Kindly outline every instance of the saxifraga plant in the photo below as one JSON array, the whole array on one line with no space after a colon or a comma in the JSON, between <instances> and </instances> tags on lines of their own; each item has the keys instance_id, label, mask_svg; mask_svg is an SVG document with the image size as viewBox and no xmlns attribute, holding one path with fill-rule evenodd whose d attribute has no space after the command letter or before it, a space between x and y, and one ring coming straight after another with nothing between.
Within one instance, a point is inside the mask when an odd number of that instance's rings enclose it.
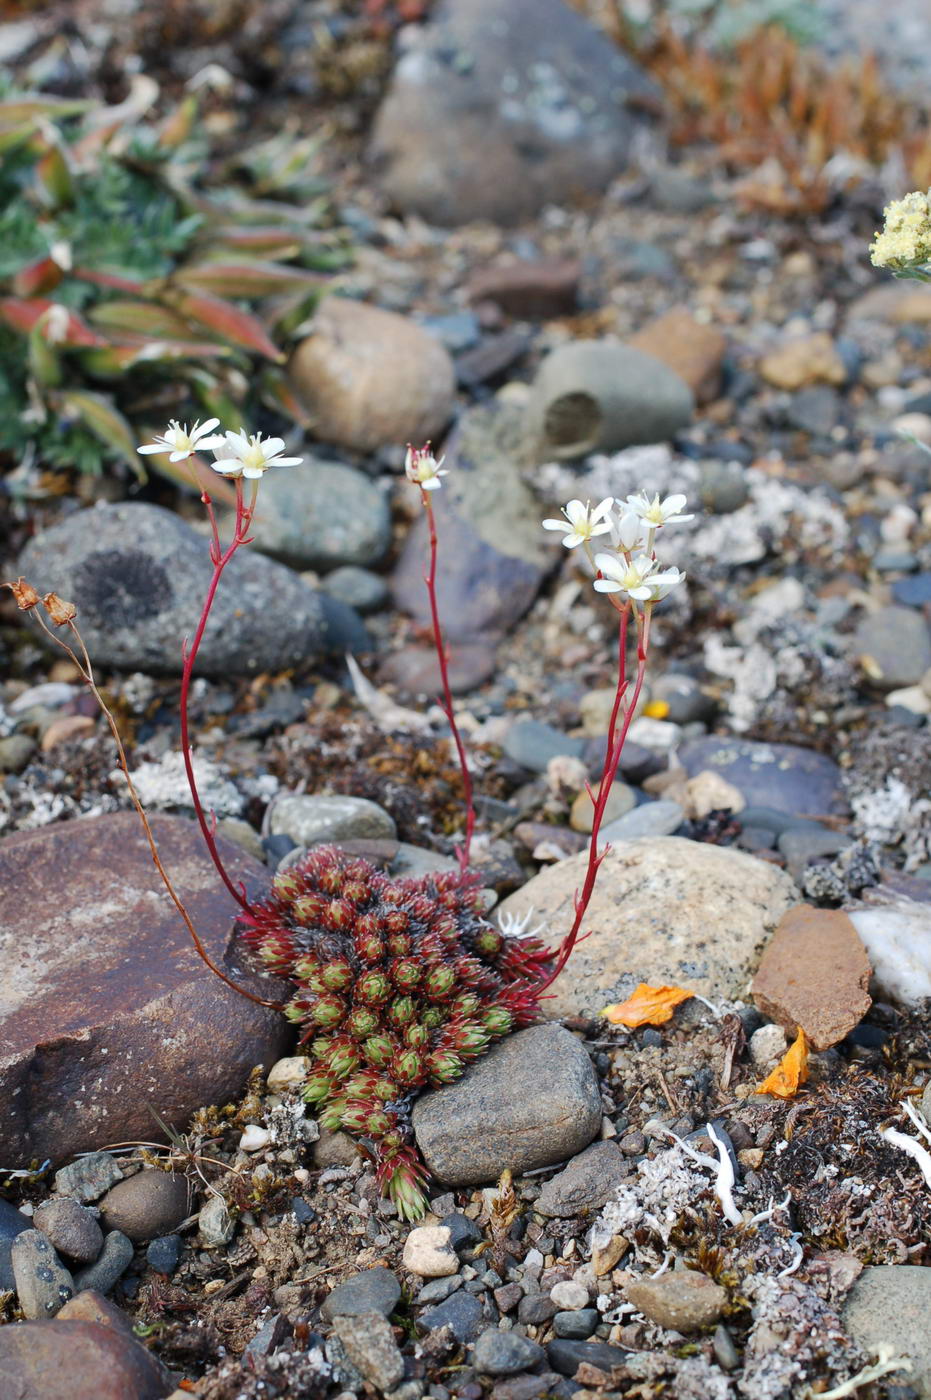
<instances>
[{"instance_id":1,"label":"saxifraga plant","mask_svg":"<svg viewBox=\"0 0 931 1400\"><path fill-rule=\"evenodd\" d=\"M151 78L138 76L126 101L115 108L31 94L0 94L0 462L96 472L107 462L127 464L143 475L134 445L155 421L201 413L231 429L261 405L288 421L308 422L281 368L288 343L307 319L325 285L324 273L346 264L339 235L318 227L326 213L320 185L310 174L315 142L286 132L225 160L209 147L193 93L161 121L146 121L159 92ZM188 486L188 477L165 457L158 470Z\"/></svg>"},{"instance_id":2,"label":"saxifraga plant","mask_svg":"<svg viewBox=\"0 0 931 1400\"><path fill-rule=\"evenodd\" d=\"M660 566L653 547L658 530L683 518L684 497L629 496L626 501L568 502L561 519L543 522L570 549L581 546L595 572L595 590L606 595L618 614L618 677L598 794L589 789L594 811L588 859L570 930L556 948L546 947L520 920L494 926L484 917L480 877L469 866L475 814L467 758L454 713L435 588L438 543L431 497L447 473L428 448L407 450L406 476L420 490L429 525L430 559L426 577L446 715L462 770L466 813L458 871L397 880L335 847L319 847L274 876L268 896L251 902L224 868L214 835L215 823L202 807L194 775L188 726L188 694L198 651L223 572L237 550L247 544L261 478L270 466L291 466L281 439L229 432L216 435L214 419L188 428L177 423L138 451L188 461L199 452L214 452L213 470L235 483L236 515L230 542L223 548L211 497L201 490L211 529L210 556L215 569L191 644L185 646L180 701L183 754L197 818L210 855L230 895L239 905L239 928L260 962L294 988L285 1003L268 1002L238 985L210 959L162 863L131 779L115 721L103 706L157 867L204 961L222 980L255 1001L274 1006L300 1027L310 1067L303 1091L325 1128L348 1132L374 1160L379 1185L407 1220L425 1213L427 1173L413 1145L411 1108L419 1091L454 1081L498 1039L537 1020L546 990L564 968L579 937L605 850L597 843L606 805L644 680L653 607L685 578L677 569ZM40 626L54 637L39 608L56 628L70 628L77 649L62 643L103 705L75 619L74 605L38 592L22 579L10 585L21 609L35 611ZM627 676L627 639L631 623L636 634L637 671L631 688Z\"/></svg>"}]
</instances>

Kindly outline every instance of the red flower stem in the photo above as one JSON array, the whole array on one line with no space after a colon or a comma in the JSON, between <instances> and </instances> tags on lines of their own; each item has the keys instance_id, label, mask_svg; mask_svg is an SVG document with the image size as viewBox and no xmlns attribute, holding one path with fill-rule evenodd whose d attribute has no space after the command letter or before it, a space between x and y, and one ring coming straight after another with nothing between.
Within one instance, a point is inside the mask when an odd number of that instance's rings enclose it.
<instances>
[{"instance_id":1,"label":"red flower stem","mask_svg":"<svg viewBox=\"0 0 931 1400\"><path fill-rule=\"evenodd\" d=\"M214 538L211 545L211 559L214 569L192 644L183 650L183 668L179 703L182 750L185 770L198 822L210 856L226 888L242 909L248 912L250 907L242 888L237 888L227 872L220 857L215 838L215 814L211 813L212 821L208 821L201 802L194 772L189 731L188 701L193 669L223 571L238 549L249 541L246 537L254 511L256 492L254 485L250 505L244 505L242 477L236 480L236 518L232 539L225 552L221 553L215 519L209 497L205 498Z\"/></svg>"},{"instance_id":2,"label":"red flower stem","mask_svg":"<svg viewBox=\"0 0 931 1400\"><path fill-rule=\"evenodd\" d=\"M609 723L606 759L614 747L618 714L626 687L626 658L627 638L630 609L629 599L620 611L618 642L618 685Z\"/></svg>"},{"instance_id":3,"label":"red flower stem","mask_svg":"<svg viewBox=\"0 0 931 1400\"><path fill-rule=\"evenodd\" d=\"M466 830L463 845L456 850L462 875L468 870L475 819L472 778L467 763L464 745L455 718L452 695L449 679L446 648L440 623L436 591L437 553L437 537L435 519L430 493L421 487L421 495L428 525L430 542L430 565L425 580L429 598L434 644L439 664L443 693L442 705L450 726L457 752L462 777L466 810Z\"/></svg>"},{"instance_id":4,"label":"red flower stem","mask_svg":"<svg viewBox=\"0 0 931 1400\"><path fill-rule=\"evenodd\" d=\"M537 997L554 982L565 966L579 938L580 929L594 890L598 872L607 850L598 855L598 837L610 791L613 784L628 731L634 717L646 670L651 609L648 603L642 615L635 613L638 631L638 660L637 673L632 696L624 705L624 717L620 732L607 750L597 799L594 803L594 812L585 879L575 901L575 916L569 933L559 946L555 963L544 981L535 987ZM614 723L620 704L626 699L627 683L624 673L627 665L619 663L618 687L612 719ZM626 643L625 607L620 621Z\"/></svg>"}]
</instances>

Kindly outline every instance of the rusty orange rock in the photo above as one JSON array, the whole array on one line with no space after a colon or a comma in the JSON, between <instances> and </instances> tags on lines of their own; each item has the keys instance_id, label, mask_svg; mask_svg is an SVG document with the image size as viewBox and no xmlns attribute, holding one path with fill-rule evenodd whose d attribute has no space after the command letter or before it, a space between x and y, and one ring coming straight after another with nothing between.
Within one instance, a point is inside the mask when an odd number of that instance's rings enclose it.
<instances>
[{"instance_id":1,"label":"rusty orange rock","mask_svg":"<svg viewBox=\"0 0 931 1400\"><path fill-rule=\"evenodd\" d=\"M813 1050L824 1050L837 1043L859 1023L871 1005L868 987L871 969L866 950L851 920L840 910L819 910L806 903L791 908L778 923L752 984L752 994L758 1009L789 1031L803 1030Z\"/></svg>"}]
</instances>

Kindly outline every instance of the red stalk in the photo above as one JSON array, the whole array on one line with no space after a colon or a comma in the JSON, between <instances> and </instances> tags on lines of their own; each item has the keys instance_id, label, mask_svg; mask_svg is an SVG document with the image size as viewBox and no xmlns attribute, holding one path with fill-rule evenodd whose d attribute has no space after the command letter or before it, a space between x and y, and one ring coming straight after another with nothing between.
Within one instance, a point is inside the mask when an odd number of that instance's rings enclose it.
<instances>
[{"instance_id":1,"label":"red stalk","mask_svg":"<svg viewBox=\"0 0 931 1400\"><path fill-rule=\"evenodd\" d=\"M650 609L648 605L641 616L636 612L638 631L638 667L632 698L624 706L624 717L619 734L615 737L617 715L629 685L625 677L626 661L623 648L620 653L617 691L609 731L610 736L597 798L594 802L594 812L585 879L581 891L575 896L575 915L571 929L560 945L553 968L544 980L534 989L537 996L553 983L566 965L579 938L580 929L594 889L599 869L607 850L597 854L598 837L611 787L614 781L627 734L635 713L645 674L649 639ZM629 603L621 614L620 630L621 646L625 647Z\"/></svg>"},{"instance_id":2,"label":"red stalk","mask_svg":"<svg viewBox=\"0 0 931 1400\"><path fill-rule=\"evenodd\" d=\"M463 845L456 850L462 875L468 870L475 819L472 778L467 763L464 745L455 718L451 688L449 680L447 654L440 623L436 591L436 581L438 545L434 513L430 493L421 487L421 494L429 530L430 546L430 559L429 570L424 579L428 592L431 615L434 646L438 657L443 693L442 707L450 725L462 774L466 812L466 830Z\"/></svg>"},{"instance_id":3,"label":"red stalk","mask_svg":"<svg viewBox=\"0 0 931 1400\"><path fill-rule=\"evenodd\" d=\"M237 550L248 541L247 534L255 507L255 487L249 506L244 504L242 478L236 480L236 517L232 539L225 552L221 552L217 525L210 498L206 492L202 492L202 501L207 509L212 531L210 556L214 569L192 644L183 648L183 667L179 705L183 760L196 816L210 856L226 888L243 910L249 913L250 907L242 888L237 888L228 874L220 857L215 838L216 815L211 813L212 820L208 821L199 796L193 766L189 732L188 699L193 670L222 573Z\"/></svg>"}]
</instances>

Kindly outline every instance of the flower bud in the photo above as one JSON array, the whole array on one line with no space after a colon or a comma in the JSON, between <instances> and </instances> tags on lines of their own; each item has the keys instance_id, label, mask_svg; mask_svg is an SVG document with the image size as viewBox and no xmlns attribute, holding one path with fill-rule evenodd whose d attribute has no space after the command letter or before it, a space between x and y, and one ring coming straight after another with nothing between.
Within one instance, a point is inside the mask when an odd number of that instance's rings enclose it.
<instances>
[{"instance_id":1,"label":"flower bud","mask_svg":"<svg viewBox=\"0 0 931 1400\"><path fill-rule=\"evenodd\" d=\"M302 1087L302 1095L307 1104L319 1103L328 1098L335 1086L333 1078L323 1069L316 1069L309 1074Z\"/></svg>"},{"instance_id":2,"label":"flower bud","mask_svg":"<svg viewBox=\"0 0 931 1400\"><path fill-rule=\"evenodd\" d=\"M318 1122L321 1127L331 1132L339 1131L342 1126L343 1114L347 1106L346 1098L340 1097L332 1100L324 1106L318 1115Z\"/></svg>"},{"instance_id":3,"label":"flower bud","mask_svg":"<svg viewBox=\"0 0 931 1400\"><path fill-rule=\"evenodd\" d=\"M481 1008L482 1004L481 1000L474 992L462 992L454 998L450 1005L450 1013L464 1020L474 1017Z\"/></svg>"},{"instance_id":4,"label":"flower bud","mask_svg":"<svg viewBox=\"0 0 931 1400\"><path fill-rule=\"evenodd\" d=\"M325 927L335 932L347 933L353 926L356 918L356 911L351 902L341 897L330 900L325 909L323 917L323 922Z\"/></svg>"},{"instance_id":5,"label":"flower bud","mask_svg":"<svg viewBox=\"0 0 931 1400\"><path fill-rule=\"evenodd\" d=\"M425 1025L416 1022L406 1028L403 1035L404 1042L408 1047L416 1049L423 1049L429 1044L431 1032Z\"/></svg>"},{"instance_id":6,"label":"flower bud","mask_svg":"<svg viewBox=\"0 0 931 1400\"><path fill-rule=\"evenodd\" d=\"M479 1019L481 1024L491 1037L499 1037L508 1034L513 1025L514 1019L512 1014L507 1008L500 1006L493 1006L484 1012Z\"/></svg>"},{"instance_id":7,"label":"flower bud","mask_svg":"<svg viewBox=\"0 0 931 1400\"><path fill-rule=\"evenodd\" d=\"M326 900L316 893L310 893L302 896L295 900L291 906L290 912L295 921L302 926L314 926L320 924L327 904Z\"/></svg>"},{"instance_id":8,"label":"flower bud","mask_svg":"<svg viewBox=\"0 0 931 1400\"><path fill-rule=\"evenodd\" d=\"M444 1022L446 1018L446 1009L438 1006L425 1007L421 1013L420 1020L422 1025L429 1030L433 1030L439 1028Z\"/></svg>"},{"instance_id":9,"label":"flower bud","mask_svg":"<svg viewBox=\"0 0 931 1400\"><path fill-rule=\"evenodd\" d=\"M344 874L338 863L331 859L320 870L317 880L319 887L324 894L333 897L341 893L344 883Z\"/></svg>"},{"instance_id":10,"label":"flower bud","mask_svg":"<svg viewBox=\"0 0 931 1400\"><path fill-rule=\"evenodd\" d=\"M484 958L494 961L502 950L504 943L504 937L500 932L489 925L480 929L474 940L474 945L477 953Z\"/></svg>"},{"instance_id":11,"label":"flower bud","mask_svg":"<svg viewBox=\"0 0 931 1400\"><path fill-rule=\"evenodd\" d=\"M313 1024L324 1029L330 1029L339 1025L345 1017L347 1010L346 1003L339 997L332 993L328 993L318 997L310 1010L310 1019Z\"/></svg>"},{"instance_id":12,"label":"flower bud","mask_svg":"<svg viewBox=\"0 0 931 1400\"><path fill-rule=\"evenodd\" d=\"M271 885L271 893L280 899L292 902L299 896L301 888L301 882L292 871L288 870L276 874Z\"/></svg>"},{"instance_id":13,"label":"flower bud","mask_svg":"<svg viewBox=\"0 0 931 1400\"><path fill-rule=\"evenodd\" d=\"M390 1130L390 1119L381 1107L366 1101L362 1101L348 1104L342 1115L342 1126L344 1130L373 1138L377 1140Z\"/></svg>"},{"instance_id":14,"label":"flower bud","mask_svg":"<svg viewBox=\"0 0 931 1400\"><path fill-rule=\"evenodd\" d=\"M370 892L370 888L363 880L347 878L344 882L342 890L342 896L355 904L364 904Z\"/></svg>"},{"instance_id":15,"label":"flower bud","mask_svg":"<svg viewBox=\"0 0 931 1400\"><path fill-rule=\"evenodd\" d=\"M77 607L72 603L61 599L56 593L50 592L43 597L42 602L54 626L62 626L72 621L77 614Z\"/></svg>"},{"instance_id":16,"label":"flower bud","mask_svg":"<svg viewBox=\"0 0 931 1400\"><path fill-rule=\"evenodd\" d=\"M407 957L412 952L414 944L410 934L405 932L391 935L386 940L386 948L389 955L395 958Z\"/></svg>"},{"instance_id":17,"label":"flower bud","mask_svg":"<svg viewBox=\"0 0 931 1400\"><path fill-rule=\"evenodd\" d=\"M22 576L14 582L5 583L1 586L10 588L20 611L27 611L37 606L40 601L40 595Z\"/></svg>"},{"instance_id":18,"label":"flower bud","mask_svg":"<svg viewBox=\"0 0 931 1400\"><path fill-rule=\"evenodd\" d=\"M425 1061L416 1049L406 1048L393 1058L390 1068L391 1075L402 1087L412 1087L426 1079Z\"/></svg>"},{"instance_id":19,"label":"flower bud","mask_svg":"<svg viewBox=\"0 0 931 1400\"><path fill-rule=\"evenodd\" d=\"M361 1053L358 1047L347 1037L340 1037L335 1041L328 1054L326 1061L326 1067L329 1073L337 1080L342 1080L352 1073L361 1062Z\"/></svg>"},{"instance_id":20,"label":"flower bud","mask_svg":"<svg viewBox=\"0 0 931 1400\"><path fill-rule=\"evenodd\" d=\"M350 987L355 975L352 965L346 958L335 958L323 966L320 973L321 980L326 991L341 992L346 990Z\"/></svg>"},{"instance_id":21,"label":"flower bud","mask_svg":"<svg viewBox=\"0 0 931 1400\"><path fill-rule=\"evenodd\" d=\"M417 987L423 974L423 970L419 962L412 958L396 958L389 967L389 974L395 986L402 991L410 991Z\"/></svg>"}]
</instances>

